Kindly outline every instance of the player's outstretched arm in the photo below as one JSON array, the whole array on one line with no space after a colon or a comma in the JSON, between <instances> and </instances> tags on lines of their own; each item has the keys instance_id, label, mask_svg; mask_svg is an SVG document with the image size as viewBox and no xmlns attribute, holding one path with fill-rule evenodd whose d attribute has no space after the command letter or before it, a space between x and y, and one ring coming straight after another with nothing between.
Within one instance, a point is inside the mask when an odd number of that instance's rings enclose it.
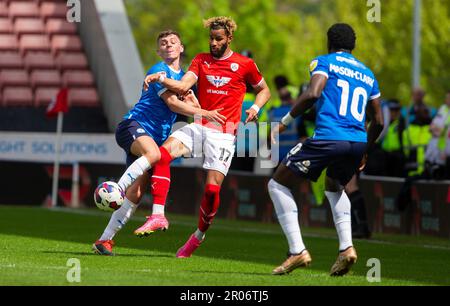
<instances>
[{"instance_id":1,"label":"player's outstretched arm","mask_svg":"<svg viewBox=\"0 0 450 306\"><path fill-rule=\"evenodd\" d=\"M265 81L263 80L258 86L254 87L256 94L254 105L246 111L247 117L245 123L247 123L251 121L256 121L258 118L258 111L267 103L271 96L270 90Z\"/></svg>"},{"instance_id":2,"label":"player's outstretched arm","mask_svg":"<svg viewBox=\"0 0 450 306\"><path fill-rule=\"evenodd\" d=\"M367 154L374 148L376 141L381 133L384 125L382 109L381 108L381 101L379 97L370 101L369 102L366 108L366 113L370 121L367 133L367 137L368 139L366 153L360 166L359 170L361 171L364 169L367 158Z\"/></svg>"},{"instance_id":3,"label":"player's outstretched arm","mask_svg":"<svg viewBox=\"0 0 450 306\"><path fill-rule=\"evenodd\" d=\"M312 107L317 100L321 96L327 82L327 77L321 74L314 74L311 79L310 85L306 91L298 98L290 112L290 115L294 118L304 114L308 109Z\"/></svg>"},{"instance_id":4,"label":"player's outstretched arm","mask_svg":"<svg viewBox=\"0 0 450 306\"><path fill-rule=\"evenodd\" d=\"M306 91L297 99L294 106L286 116L282 118L281 123L272 130L271 135L272 143L275 144L275 135L281 133L286 130L287 126L297 117L304 114L307 110L313 106L315 102L319 99L325 86L327 82L327 77L321 74L314 74L311 79L310 85Z\"/></svg>"},{"instance_id":5,"label":"player's outstretched arm","mask_svg":"<svg viewBox=\"0 0 450 306\"><path fill-rule=\"evenodd\" d=\"M162 72L147 75L144 81L144 90L148 90L149 84L153 82L159 82L165 87L171 91L177 94L182 94L182 95L186 94L189 89L197 82L197 77L192 73L186 73L180 81L174 80L166 77L166 74Z\"/></svg>"},{"instance_id":6,"label":"player's outstretched arm","mask_svg":"<svg viewBox=\"0 0 450 306\"><path fill-rule=\"evenodd\" d=\"M179 100L176 94L170 91L165 91L160 97L165 101L168 106L173 112L192 117L196 115L204 117L210 121L214 121L224 125L227 118L219 113L223 108L218 109L209 111L193 106L189 103L184 102Z\"/></svg>"}]
</instances>

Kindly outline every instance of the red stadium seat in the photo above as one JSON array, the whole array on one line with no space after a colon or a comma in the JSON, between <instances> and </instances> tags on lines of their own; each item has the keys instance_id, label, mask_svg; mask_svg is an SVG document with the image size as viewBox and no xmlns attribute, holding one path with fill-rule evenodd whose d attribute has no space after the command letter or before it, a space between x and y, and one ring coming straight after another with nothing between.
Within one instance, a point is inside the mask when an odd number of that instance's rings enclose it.
<instances>
[{"instance_id":1,"label":"red stadium seat","mask_svg":"<svg viewBox=\"0 0 450 306\"><path fill-rule=\"evenodd\" d=\"M30 71L36 69L52 69L56 67L56 64L54 59L51 53L47 52L29 52L25 55L24 60L26 69Z\"/></svg>"},{"instance_id":2,"label":"red stadium seat","mask_svg":"<svg viewBox=\"0 0 450 306\"><path fill-rule=\"evenodd\" d=\"M42 88L38 87L35 91L34 100L34 106L38 107L39 106L48 106L49 103L55 98L57 94L60 89L59 87L48 87Z\"/></svg>"},{"instance_id":3,"label":"red stadium seat","mask_svg":"<svg viewBox=\"0 0 450 306\"><path fill-rule=\"evenodd\" d=\"M82 50L82 46L81 41L79 37L75 35L54 35L51 40L51 44L52 54L56 54L61 51L77 51L77 52Z\"/></svg>"},{"instance_id":4,"label":"red stadium seat","mask_svg":"<svg viewBox=\"0 0 450 306\"><path fill-rule=\"evenodd\" d=\"M10 69L23 68L24 65L23 60L20 54L16 52L0 52L0 70L5 69Z\"/></svg>"},{"instance_id":5,"label":"red stadium seat","mask_svg":"<svg viewBox=\"0 0 450 306\"><path fill-rule=\"evenodd\" d=\"M66 16L68 8L66 5L67 1L66 3L50 2L42 2L40 6L40 16L46 20L49 18L66 18Z\"/></svg>"},{"instance_id":6,"label":"red stadium seat","mask_svg":"<svg viewBox=\"0 0 450 306\"><path fill-rule=\"evenodd\" d=\"M42 3L49 2L62 3L66 4L67 2L67 0L34 0L37 4L38 2L39 7Z\"/></svg>"},{"instance_id":7,"label":"red stadium seat","mask_svg":"<svg viewBox=\"0 0 450 306\"><path fill-rule=\"evenodd\" d=\"M0 1L0 17L8 17L8 10L7 3L5 2Z\"/></svg>"},{"instance_id":8,"label":"red stadium seat","mask_svg":"<svg viewBox=\"0 0 450 306\"><path fill-rule=\"evenodd\" d=\"M68 70L63 73L63 85L66 87L93 87L94 85L94 79L91 72L88 70L80 70L78 71Z\"/></svg>"},{"instance_id":9,"label":"red stadium seat","mask_svg":"<svg viewBox=\"0 0 450 306\"><path fill-rule=\"evenodd\" d=\"M7 87L3 89L2 93L2 97L3 105L6 106L32 106L33 101L33 97L32 92L30 87Z\"/></svg>"},{"instance_id":10,"label":"red stadium seat","mask_svg":"<svg viewBox=\"0 0 450 306\"><path fill-rule=\"evenodd\" d=\"M46 35L22 35L19 41L21 53L24 54L27 52L32 51L49 51L50 49L50 44L48 39Z\"/></svg>"},{"instance_id":11,"label":"red stadium seat","mask_svg":"<svg viewBox=\"0 0 450 306\"><path fill-rule=\"evenodd\" d=\"M19 49L19 45L16 36L13 34L0 34L0 51L16 51Z\"/></svg>"},{"instance_id":12,"label":"red stadium seat","mask_svg":"<svg viewBox=\"0 0 450 306\"><path fill-rule=\"evenodd\" d=\"M60 87L61 83L61 77L58 70L35 70L30 74L31 84L33 88L40 87Z\"/></svg>"},{"instance_id":13,"label":"red stadium seat","mask_svg":"<svg viewBox=\"0 0 450 306\"><path fill-rule=\"evenodd\" d=\"M24 34L41 34L45 33L45 28L44 24L42 20L38 18L17 18L14 23L14 31L18 36L19 37Z\"/></svg>"},{"instance_id":14,"label":"red stadium seat","mask_svg":"<svg viewBox=\"0 0 450 306\"><path fill-rule=\"evenodd\" d=\"M58 68L62 71L66 70L81 69L86 69L88 68L88 64L86 56L82 53L69 53L61 52L57 55L56 60L56 61Z\"/></svg>"},{"instance_id":15,"label":"red stadium seat","mask_svg":"<svg viewBox=\"0 0 450 306\"><path fill-rule=\"evenodd\" d=\"M52 18L47 20L46 25L46 31L50 36L50 37L56 34L76 35L77 31L76 25L67 21L64 19L58 19Z\"/></svg>"},{"instance_id":16,"label":"red stadium seat","mask_svg":"<svg viewBox=\"0 0 450 306\"><path fill-rule=\"evenodd\" d=\"M14 20L15 18L20 17L39 17L39 8L37 4L33 1L12 1L9 5L9 17Z\"/></svg>"},{"instance_id":17,"label":"red stadium seat","mask_svg":"<svg viewBox=\"0 0 450 306\"><path fill-rule=\"evenodd\" d=\"M69 91L69 105L74 106L92 107L96 107L100 106L99 102L99 98L97 92L95 88L70 88Z\"/></svg>"},{"instance_id":18,"label":"red stadium seat","mask_svg":"<svg viewBox=\"0 0 450 306\"><path fill-rule=\"evenodd\" d=\"M11 21L9 18L1 17L0 18L0 34L12 34L13 30L13 26Z\"/></svg>"},{"instance_id":19,"label":"red stadium seat","mask_svg":"<svg viewBox=\"0 0 450 306\"><path fill-rule=\"evenodd\" d=\"M2 88L6 86L29 86L29 79L27 71L20 69L10 69L6 70L2 70L0 73L0 88Z\"/></svg>"}]
</instances>

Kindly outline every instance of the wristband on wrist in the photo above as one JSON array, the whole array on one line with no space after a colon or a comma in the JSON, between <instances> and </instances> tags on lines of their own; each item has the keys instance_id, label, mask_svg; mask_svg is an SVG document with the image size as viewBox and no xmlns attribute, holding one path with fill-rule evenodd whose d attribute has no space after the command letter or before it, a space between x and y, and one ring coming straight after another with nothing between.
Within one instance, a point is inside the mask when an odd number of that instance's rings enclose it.
<instances>
[{"instance_id":1,"label":"wristband on wrist","mask_svg":"<svg viewBox=\"0 0 450 306\"><path fill-rule=\"evenodd\" d=\"M158 82L161 83L165 80L166 76L166 74L164 73L160 73L159 76Z\"/></svg>"},{"instance_id":2,"label":"wristband on wrist","mask_svg":"<svg viewBox=\"0 0 450 306\"><path fill-rule=\"evenodd\" d=\"M288 126L291 122L295 120L295 118L291 116L290 112L289 112L281 119L281 123L286 126Z\"/></svg>"},{"instance_id":3,"label":"wristband on wrist","mask_svg":"<svg viewBox=\"0 0 450 306\"><path fill-rule=\"evenodd\" d=\"M259 113L260 109L260 107L258 105L254 104L250 107L256 111L256 113Z\"/></svg>"}]
</instances>

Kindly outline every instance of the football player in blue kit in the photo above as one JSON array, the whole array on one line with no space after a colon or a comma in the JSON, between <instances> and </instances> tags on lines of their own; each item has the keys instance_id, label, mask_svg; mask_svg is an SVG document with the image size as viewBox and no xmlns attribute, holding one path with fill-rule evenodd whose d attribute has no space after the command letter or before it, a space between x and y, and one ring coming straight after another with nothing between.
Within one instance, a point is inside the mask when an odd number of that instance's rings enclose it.
<instances>
[{"instance_id":1,"label":"football player in blue kit","mask_svg":"<svg viewBox=\"0 0 450 306\"><path fill-rule=\"evenodd\" d=\"M308 266L311 262L311 256L303 242L299 225L297 207L291 191L296 185L296 178L301 177L316 181L326 167L326 189L325 193L330 205L339 240L339 255L330 272L331 276L340 276L346 274L358 258L352 240L351 215L351 205L343 187L348 183L357 170L364 167L367 154L371 150L383 127L383 122L380 104L380 92L373 72L351 54L355 47L356 37L354 30L347 24L338 23L330 27L327 33L329 53L318 57L311 62L310 67L311 80L308 89L300 96L291 110L283 118L277 128L273 130L272 141L275 141L275 134L283 132L296 117L304 114L312 105L316 104L316 127L312 137L292 148L274 174L268 185L269 194L273 202L277 216L289 245L288 258L279 266L274 269L272 274L277 275L289 273L296 268ZM366 110L371 122L366 133L365 125Z\"/></svg>"},{"instance_id":2,"label":"football player in blue kit","mask_svg":"<svg viewBox=\"0 0 450 306\"><path fill-rule=\"evenodd\" d=\"M127 168L125 172L117 183L125 195L124 201L120 208L114 212L103 234L93 245L94 252L101 255L112 255L112 249L114 245L113 238L118 231L125 225L136 209L146 189L149 189L151 179L148 170L161 159L160 147L170 134L174 122L178 113L187 116L199 115L222 124L226 118L219 113L220 109L208 111L201 109L197 100L191 90L181 101L176 94L168 90L159 83L152 83L147 90L142 90L140 101L123 117L116 130L116 140L118 144L126 153L126 162ZM178 33L171 30L160 32L157 39L157 53L163 60L149 69L147 75L164 71L165 77L177 80L181 79L185 73L180 66L180 56L184 49ZM163 215L164 205L153 205L153 214ZM168 223L165 218L161 218L162 227L168 227Z\"/></svg>"}]
</instances>

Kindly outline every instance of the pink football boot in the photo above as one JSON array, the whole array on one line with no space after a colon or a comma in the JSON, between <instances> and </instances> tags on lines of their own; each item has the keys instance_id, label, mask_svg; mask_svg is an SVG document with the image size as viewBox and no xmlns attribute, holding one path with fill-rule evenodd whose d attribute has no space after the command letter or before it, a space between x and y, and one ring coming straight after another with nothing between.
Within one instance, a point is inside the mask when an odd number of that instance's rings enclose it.
<instances>
[{"instance_id":1,"label":"pink football boot","mask_svg":"<svg viewBox=\"0 0 450 306\"><path fill-rule=\"evenodd\" d=\"M204 240L205 239L199 240L192 234L186 243L177 251L176 256L178 258L186 258L191 257L192 253L197 249Z\"/></svg>"},{"instance_id":2,"label":"pink football boot","mask_svg":"<svg viewBox=\"0 0 450 306\"><path fill-rule=\"evenodd\" d=\"M147 220L144 225L134 231L134 234L140 237L147 236L158 230L160 230L164 231L168 229L169 225L169 223L165 216L161 214L154 214L150 216L146 216Z\"/></svg>"}]
</instances>

